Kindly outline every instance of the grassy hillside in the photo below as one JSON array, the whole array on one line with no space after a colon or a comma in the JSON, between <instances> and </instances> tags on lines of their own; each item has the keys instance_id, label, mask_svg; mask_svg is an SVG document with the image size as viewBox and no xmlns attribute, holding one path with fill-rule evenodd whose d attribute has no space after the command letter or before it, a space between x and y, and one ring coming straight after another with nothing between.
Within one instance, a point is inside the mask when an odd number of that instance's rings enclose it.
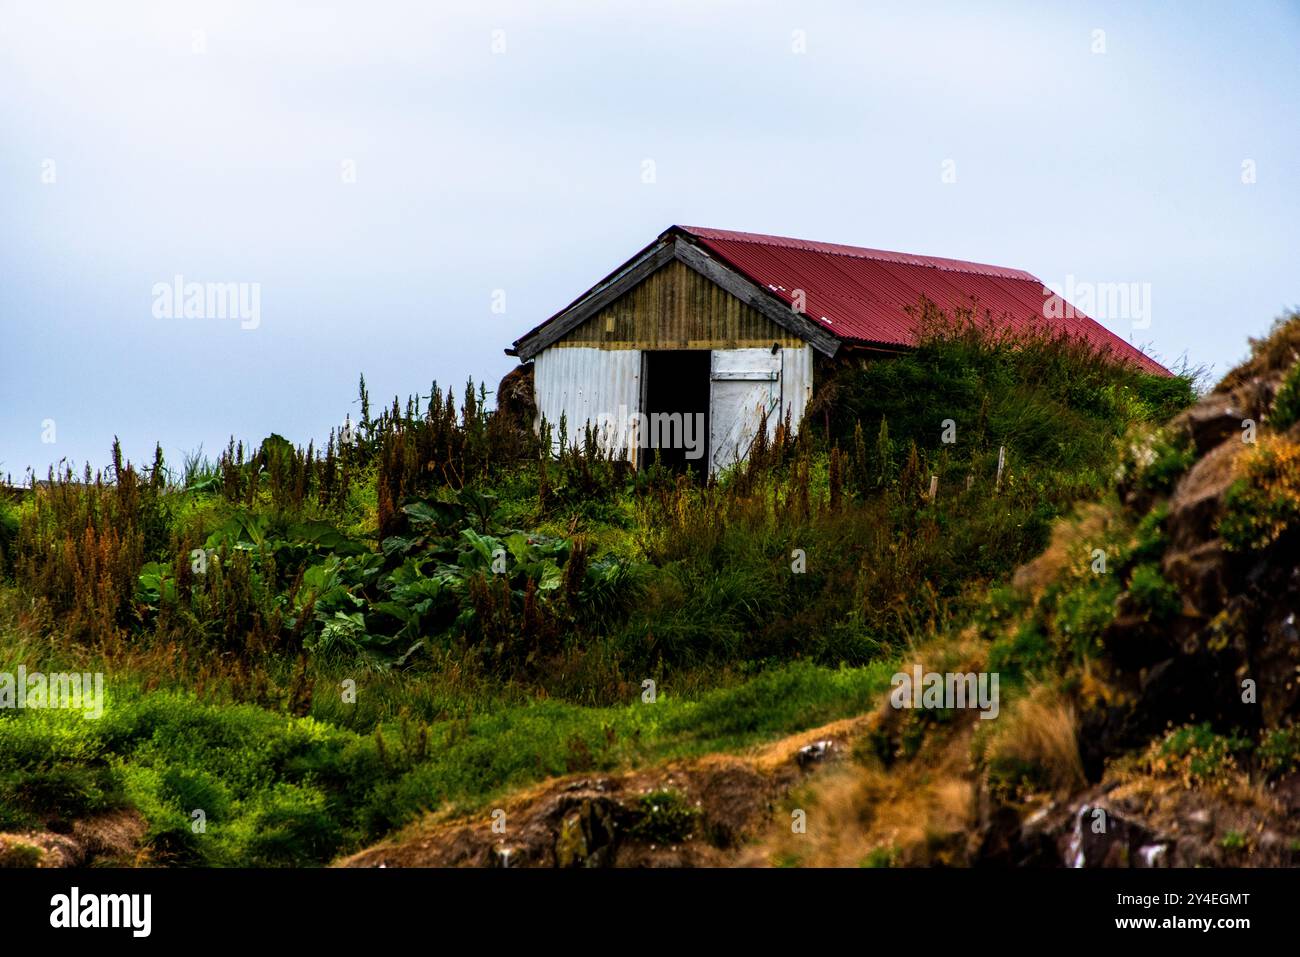
<instances>
[{"instance_id":1,"label":"grassy hillside","mask_svg":"<svg viewBox=\"0 0 1300 957\"><path fill-rule=\"evenodd\" d=\"M385 834L426 810L479 806L504 789L566 771L621 767L746 745L869 709L907 649L1000 610L983 598L1047 544L1051 524L1077 500L1105 493L1133 430L1163 422L1194 399L1190 379L1147 376L1065 341L992 342L971 329L935 330L916 352L885 362L838 364L797 439L784 424L720 481L704 484L656 467L636 474L554 423L567 449L562 455L487 410L483 391L414 398L372 416L363 381L357 434L330 437L323 453L271 436L252 448L233 442L215 462L129 464L116 447L108 475L51 474L36 490L0 505L0 669L103 671L109 698L101 721L50 710L0 710L0 832L54 829L113 808L133 808L147 823L141 859L156 862L303 864L323 862ZM994 649L1008 673L1031 675L1071 651L1030 628ZM1175 474L1187 451L1171 443L1142 481ZM1099 594L1068 606L1084 625L1112 595ZM1152 577L1145 601L1159 607L1162 585Z\"/></svg>"}]
</instances>

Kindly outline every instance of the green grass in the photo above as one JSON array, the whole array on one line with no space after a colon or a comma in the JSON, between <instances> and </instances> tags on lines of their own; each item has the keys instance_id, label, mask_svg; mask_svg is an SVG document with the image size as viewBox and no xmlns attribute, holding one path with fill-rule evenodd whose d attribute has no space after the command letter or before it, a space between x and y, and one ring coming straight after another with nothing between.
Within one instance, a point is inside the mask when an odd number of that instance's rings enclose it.
<instances>
[{"instance_id":1,"label":"green grass","mask_svg":"<svg viewBox=\"0 0 1300 957\"><path fill-rule=\"evenodd\" d=\"M590 770L614 770L722 750L734 750L866 710L888 686L892 667L882 663L863 669L831 669L792 663L744 683L685 700L662 688L655 702L593 709L556 701L539 701L417 727L387 724L367 736L309 718L291 718L247 704L208 704L180 691L148 692L111 682L103 718L95 722L70 711L11 710L0 715L0 827L17 828L76 818L117 807L135 807L149 823L147 841L160 861L185 864L274 866L319 864L378 838L425 812L453 806L461 810L481 809L503 791L553 775ZM196 832L194 811L202 811L204 828Z\"/></svg>"}]
</instances>

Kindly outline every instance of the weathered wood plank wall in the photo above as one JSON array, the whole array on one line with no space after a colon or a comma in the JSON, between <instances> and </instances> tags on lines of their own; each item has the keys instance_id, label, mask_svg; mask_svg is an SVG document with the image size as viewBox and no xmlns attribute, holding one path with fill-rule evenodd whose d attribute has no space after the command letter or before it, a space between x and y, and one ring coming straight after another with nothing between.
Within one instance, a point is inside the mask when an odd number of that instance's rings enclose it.
<instances>
[{"instance_id":1,"label":"weathered wood plank wall","mask_svg":"<svg viewBox=\"0 0 1300 957\"><path fill-rule=\"evenodd\" d=\"M804 342L681 262L673 260L559 341L554 346L611 349L729 349L769 347L775 343L785 347L802 347Z\"/></svg>"}]
</instances>

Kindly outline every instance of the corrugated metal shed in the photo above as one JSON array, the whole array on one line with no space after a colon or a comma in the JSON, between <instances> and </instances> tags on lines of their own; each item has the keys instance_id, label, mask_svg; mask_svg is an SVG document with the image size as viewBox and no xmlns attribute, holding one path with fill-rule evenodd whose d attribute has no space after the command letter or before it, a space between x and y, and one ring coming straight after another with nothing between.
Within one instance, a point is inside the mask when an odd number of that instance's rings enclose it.
<instances>
[{"instance_id":1,"label":"corrugated metal shed","mask_svg":"<svg viewBox=\"0 0 1300 957\"><path fill-rule=\"evenodd\" d=\"M1099 323L1071 307L1073 315L1049 316L1043 305L1052 292L1030 273L1019 270L955 260L757 234L677 225L670 230L692 237L708 252L789 305L794 301L795 290L804 290L805 314L844 342L865 345L904 347L916 345L915 309L923 296L948 313L961 309L989 315L1005 327L1019 331L1034 329L1077 336L1153 372L1168 374L1168 370Z\"/></svg>"}]
</instances>

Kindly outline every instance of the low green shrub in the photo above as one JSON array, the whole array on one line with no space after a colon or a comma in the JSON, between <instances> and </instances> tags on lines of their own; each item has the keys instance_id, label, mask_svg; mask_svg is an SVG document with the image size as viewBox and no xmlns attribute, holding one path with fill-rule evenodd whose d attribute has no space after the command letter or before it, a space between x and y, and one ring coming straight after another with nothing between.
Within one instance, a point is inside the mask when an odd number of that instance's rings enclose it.
<instances>
[{"instance_id":1,"label":"low green shrub","mask_svg":"<svg viewBox=\"0 0 1300 957\"><path fill-rule=\"evenodd\" d=\"M1155 493L1167 493L1173 488L1177 481L1196 461L1196 453L1190 437L1181 433L1175 436L1161 429L1156 434L1150 446L1150 461L1139 471L1136 484L1141 489Z\"/></svg>"},{"instance_id":2,"label":"low green shrub","mask_svg":"<svg viewBox=\"0 0 1300 957\"><path fill-rule=\"evenodd\" d=\"M1242 761L1249 756L1255 746L1250 740L1235 735L1217 733L1209 722L1176 728L1163 738L1152 743L1145 756L1145 764L1152 773L1179 777L1188 787L1226 783L1240 771Z\"/></svg>"},{"instance_id":3,"label":"low green shrub","mask_svg":"<svg viewBox=\"0 0 1300 957\"><path fill-rule=\"evenodd\" d=\"M1296 770L1300 770L1300 726L1294 725L1272 729L1264 734L1258 747L1257 756L1261 767L1269 778L1277 778Z\"/></svg>"},{"instance_id":4,"label":"low green shrub","mask_svg":"<svg viewBox=\"0 0 1300 957\"><path fill-rule=\"evenodd\" d=\"M627 833L635 839L658 845L678 844L692 836L700 816L700 810L690 804L681 792L673 790L660 790L642 795L637 801L637 817Z\"/></svg>"},{"instance_id":5,"label":"low green shrub","mask_svg":"<svg viewBox=\"0 0 1300 957\"><path fill-rule=\"evenodd\" d=\"M1182 608L1182 598L1176 587L1165 578L1161 572L1159 565L1153 562L1141 564L1134 568L1128 585L1128 594L1136 609L1148 619L1157 622L1163 622L1179 614Z\"/></svg>"},{"instance_id":6,"label":"low green shrub","mask_svg":"<svg viewBox=\"0 0 1300 957\"><path fill-rule=\"evenodd\" d=\"M1219 530L1228 548L1237 551L1261 550L1270 547L1286 534L1300 527L1300 445L1280 437L1262 436L1254 449L1244 455L1239 468L1242 475L1227 489Z\"/></svg>"},{"instance_id":7,"label":"low green shrub","mask_svg":"<svg viewBox=\"0 0 1300 957\"><path fill-rule=\"evenodd\" d=\"M1269 424L1279 431L1284 431L1300 419L1300 362L1293 364L1286 374L1275 397Z\"/></svg>"}]
</instances>

